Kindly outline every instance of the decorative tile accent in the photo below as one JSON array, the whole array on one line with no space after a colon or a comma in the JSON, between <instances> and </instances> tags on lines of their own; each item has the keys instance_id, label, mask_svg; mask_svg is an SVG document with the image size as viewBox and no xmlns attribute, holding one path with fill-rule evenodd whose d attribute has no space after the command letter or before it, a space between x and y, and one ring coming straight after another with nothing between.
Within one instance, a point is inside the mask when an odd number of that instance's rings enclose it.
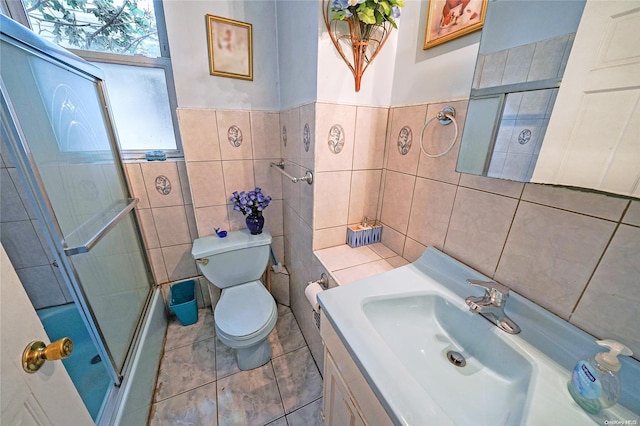
<instances>
[{"instance_id":1,"label":"decorative tile accent","mask_svg":"<svg viewBox=\"0 0 640 426\"><path fill-rule=\"evenodd\" d=\"M412 131L410 127L404 125L401 129L398 135L398 139L397 143L398 149L401 155L407 155L412 145Z\"/></svg>"},{"instance_id":2,"label":"decorative tile accent","mask_svg":"<svg viewBox=\"0 0 640 426\"><path fill-rule=\"evenodd\" d=\"M155 178L154 184L155 182L155 187L158 192L159 193L164 196L168 195L171 193L172 187L170 180L165 176L164 175L160 175Z\"/></svg>"},{"instance_id":3,"label":"decorative tile accent","mask_svg":"<svg viewBox=\"0 0 640 426\"><path fill-rule=\"evenodd\" d=\"M531 140L532 134L532 133L530 129L525 129L520 132L520 133L518 137L518 143L522 145L526 144Z\"/></svg>"},{"instance_id":4,"label":"decorative tile accent","mask_svg":"<svg viewBox=\"0 0 640 426\"><path fill-rule=\"evenodd\" d=\"M310 148L311 137L310 132L309 124L305 122L303 133L303 140L304 148L305 152L308 152Z\"/></svg>"},{"instance_id":5,"label":"decorative tile accent","mask_svg":"<svg viewBox=\"0 0 640 426\"><path fill-rule=\"evenodd\" d=\"M242 132L238 126L234 125L233 125L228 128L227 135L229 141L231 145L235 147L239 147L241 146L243 141L243 137Z\"/></svg>"},{"instance_id":6,"label":"decorative tile accent","mask_svg":"<svg viewBox=\"0 0 640 426\"><path fill-rule=\"evenodd\" d=\"M282 137L283 143L286 148L287 145L287 130L286 125L283 125L282 128Z\"/></svg>"},{"instance_id":7,"label":"decorative tile accent","mask_svg":"<svg viewBox=\"0 0 640 426\"><path fill-rule=\"evenodd\" d=\"M329 131L328 145L331 152L335 154L339 154L342 150L344 146L344 130L340 124L334 124Z\"/></svg>"}]
</instances>

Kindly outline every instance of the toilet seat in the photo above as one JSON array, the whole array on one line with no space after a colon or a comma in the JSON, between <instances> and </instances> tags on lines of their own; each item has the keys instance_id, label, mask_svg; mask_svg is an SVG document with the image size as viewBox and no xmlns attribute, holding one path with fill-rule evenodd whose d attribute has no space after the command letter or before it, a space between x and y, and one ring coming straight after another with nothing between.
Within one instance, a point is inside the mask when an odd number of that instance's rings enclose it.
<instances>
[{"instance_id":1,"label":"toilet seat","mask_svg":"<svg viewBox=\"0 0 640 426\"><path fill-rule=\"evenodd\" d=\"M273 298L260 281L253 281L248 283L226 288L222 292L220 299L215 307L214 314L216 329L221 340L233 347L252 345L257 340L264 339L271 331L275 325L277 318L277 308Z\"/></svg>"}]
</instances>

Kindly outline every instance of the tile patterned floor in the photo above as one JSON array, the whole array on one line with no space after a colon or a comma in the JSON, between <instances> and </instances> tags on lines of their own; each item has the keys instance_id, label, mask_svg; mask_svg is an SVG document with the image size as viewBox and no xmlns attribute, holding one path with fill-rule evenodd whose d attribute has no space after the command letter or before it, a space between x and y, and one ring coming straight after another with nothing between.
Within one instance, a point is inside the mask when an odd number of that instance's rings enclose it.
<instances>
[{"instance_id":1,"label":"tile patterned floor","mask_svg":"<svg viewBox=\"0 0 640 426\"><path fill-rule=\"evenodd\" d=\"M272 360L263 366L249 371L242 371L238 369L233 351L216 339L212 311L208 309L200 309L198 323L184 328L174 317L169 326L149 423L152 426L164 425L277 426L319 426L323 424L320 415L322 404L322 379L291 310L286 306L278 305L278 321L269 338L273 354Z\"/></svg>"}]
</instances>

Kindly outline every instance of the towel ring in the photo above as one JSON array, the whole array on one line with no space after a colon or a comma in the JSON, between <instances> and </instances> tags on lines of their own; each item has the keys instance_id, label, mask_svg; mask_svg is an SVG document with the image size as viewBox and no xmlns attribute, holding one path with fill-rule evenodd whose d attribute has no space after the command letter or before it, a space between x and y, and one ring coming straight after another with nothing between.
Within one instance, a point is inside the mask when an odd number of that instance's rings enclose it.
<instances>
[{"instance_id":1,"label":"towel ring","mask_svg":"<svg viewBox=\"0 0 640 426\"><path fill-rule=\"evenodd\" d=\"M433 117L426 122L423 127L421 133L420 142L420 146L422 151L425 156L432 158L437 158L446 155L454 146L456 142L458 134L458 126L455 117L456 113L453 107L448 106L445 107ZM452 140L450 145L442 152L438 154L431 154L424 148L423 144L424 132L428 125L435 119L438 119L442 125L447 125L453 122L455 129L455 134Z\"/></svg>"}]
</instances>

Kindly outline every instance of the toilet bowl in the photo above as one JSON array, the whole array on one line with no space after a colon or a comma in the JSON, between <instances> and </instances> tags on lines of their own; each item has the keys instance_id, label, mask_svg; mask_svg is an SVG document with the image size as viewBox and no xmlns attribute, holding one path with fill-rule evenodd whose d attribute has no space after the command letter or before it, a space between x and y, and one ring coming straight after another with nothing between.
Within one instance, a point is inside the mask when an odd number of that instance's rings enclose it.
<instances>
[{"instance_id":1,"label":"toilet bowl","mask_svg":"<svg viewBox=\"0 0 640 426\"><path fill-rule=\"evenodd\" d=\"M277 321L277 307L274 299L259 280L266 268L268 261L271 236L267 230L263 228L263 234L251 235L248 230L230 231L225 238L213 236L196 239L193 245L192 254L205 278L213 285L222 290L220 298L214 309L214 319L217 337L225 345L235 350L238 365L241 370L248 370L261 366L271 359L271 347L267 340Z\"/></svg>"}]
</instances>

